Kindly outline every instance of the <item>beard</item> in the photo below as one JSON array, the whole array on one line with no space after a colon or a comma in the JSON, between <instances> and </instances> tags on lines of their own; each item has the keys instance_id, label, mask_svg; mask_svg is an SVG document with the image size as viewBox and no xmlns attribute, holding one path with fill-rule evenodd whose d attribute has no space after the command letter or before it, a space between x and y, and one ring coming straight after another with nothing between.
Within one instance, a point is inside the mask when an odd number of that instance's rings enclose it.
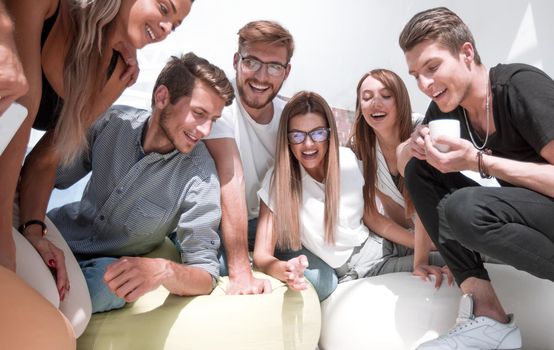
<instances>
[{"instance_id":1,"label":"beard","mask_svg":"<svg viewBox=\"0 0 554 350\"><path fill-rule=\"evenodd\" d=\"M250 97L245 91L245 85L247 85L251 79L247 79L244 83L240 84L237 76L237 89L242 103L247 107L254 109L261 109L263 108L273 101L273 100L277 95L281 88L284 80L276 87L271 83L270 86L271 93L265 98L258 96Z\"/></svg>"},{"instance_id":2,"label":"beard","mask_svg":"<svg viewBox=\"0 0 554 350\"><path fill-rule=\"evenodd\" d=\"M168 123L169 116L168 109L167 105L166 107L165 107L161 110L160 115L160 120L159 122L160 128L168 139L170 139L170 135Z\"/></svg>"},{"instance_id":3,"label":"beard","mask_svg":"<svg viewBox=\"0 0 554 350\"><path fill-rule=\"evenodd\" d=\"M169 121L171 118L170 112L168 109L168 105L161 110L159 123L160 129L164 134L167 140L170 142L173 149L177 148L176 142L173 134L170 129L170 125Z\"/></svg>"}]
</instances>

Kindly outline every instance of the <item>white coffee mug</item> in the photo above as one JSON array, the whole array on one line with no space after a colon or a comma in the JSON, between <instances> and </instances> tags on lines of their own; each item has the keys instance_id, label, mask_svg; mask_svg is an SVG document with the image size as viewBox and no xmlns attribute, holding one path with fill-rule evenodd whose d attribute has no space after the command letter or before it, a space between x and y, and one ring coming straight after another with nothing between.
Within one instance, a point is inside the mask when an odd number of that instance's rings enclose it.
<instances>
[{"instance_id":1,"label":"white coffee mug","mask_svg":"<svg viewBox=\"0 0 554 350\"><path fill-rule=\"evenodd\" d=\"M454 138L460 138L460 122L455 119L438 119L431 121L428 125L431 139L435 148L444 153L449 151L449 146L444 144L437 143L435 140L438 136L446 136Z\"/></svg>"}]
</instances>

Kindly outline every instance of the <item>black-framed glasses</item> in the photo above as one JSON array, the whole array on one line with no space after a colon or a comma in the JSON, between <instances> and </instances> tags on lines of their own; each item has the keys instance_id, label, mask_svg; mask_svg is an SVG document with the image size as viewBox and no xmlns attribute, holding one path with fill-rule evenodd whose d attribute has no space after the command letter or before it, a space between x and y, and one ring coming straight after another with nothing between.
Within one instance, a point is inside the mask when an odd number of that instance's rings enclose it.
<instances>
[{"instance_id":1,"label":"black-framed glasses","mask_svg":"<svg viewBox=\"0 0 554 350\"><path fill-rule=\"evenodd\" d=\"M279 77L285 73L287 66L277 62L264 62L252 57L246 57L239 53L238 54L241 60L241 64L242 68L248 71L252 72L256 72L261 69L262 66L265 65L267 66L267 73L272 76Z\"/></svg>"},{"instance_id":2,"label":"black-framed glasses","mask_svg":"<svg viewBox=\"0 0 554 350\"><path fill-rule=\"evenodd\" d=\"M317 128L308 132L303 131L295 130L288 132L288 139L290 144L302 144L305 140L308 135L313 142L323 142L329 139L330 132L330 128L325 128Z\"/></svg>"}]
</instances>

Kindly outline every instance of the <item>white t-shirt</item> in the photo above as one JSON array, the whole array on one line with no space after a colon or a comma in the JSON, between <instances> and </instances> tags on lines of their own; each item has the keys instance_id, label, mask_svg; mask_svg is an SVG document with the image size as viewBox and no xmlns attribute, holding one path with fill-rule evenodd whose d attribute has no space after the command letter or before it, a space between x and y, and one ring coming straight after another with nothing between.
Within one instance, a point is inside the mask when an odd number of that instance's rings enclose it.
<instances>
[{"instance_id":1,"label":"white t-shirt","mask_svg":"<svg viewBox=\"0 0 554 350\"><path fill-rule=\"evenodd\" d=\"M356 158L349 148L339 147L340 165L340 197L338 223L335 235L335 245L329 245L325 243L324 211L325 193L325 185L316 181L301 167L302 183L302 203L300 217L300 231L302 245L334 268L342 266L352 254L354 247L361 245L369 236L369 231L362 221L364 205L363 192L364 179ZM271 176L273 172L273 167L265 176L262 187L258 193L259 197L272 210L274 210L269 197Z\"/></svg>"},{"instance_id":2,"label":"white t-shirt","mask_svg":"<svg viewBox=\"0 0 554 350\"><path fill-rule=\"evenodd\" d=\"M244 175L248 216L249 220L258 217L259 209L259 201L256 192L260 189L262 181L269 168L273 166L275 154L277 132L282 111L286 102L277 96L273 101L274 113L271 121L267 124L260 124L253 120L245 110L241 103L235 88L236 96L232 104L224 108L221 117L217 122L213 124L212 129L207 139L234 138L238 148L242 162Z\"/></svg>"}]
</instances>

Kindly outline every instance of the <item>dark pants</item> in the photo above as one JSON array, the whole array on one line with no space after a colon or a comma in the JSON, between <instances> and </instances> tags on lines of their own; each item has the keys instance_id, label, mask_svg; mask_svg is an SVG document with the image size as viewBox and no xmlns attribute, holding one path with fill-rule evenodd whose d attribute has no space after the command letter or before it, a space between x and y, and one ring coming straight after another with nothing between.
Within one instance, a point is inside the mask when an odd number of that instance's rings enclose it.
<instances>
[{"instance_id":1,"label":"dark pants","mask_svg":"<svg viewBox=\"0 0 554 350\"><path fill-rule=\"evenodd\" d=\"M334 270L321 259L306 248L303 248L297 251L275 251L275 257L281 260L285 261L303 254L307 257L309 266L304 273L305 278L313 285L318 295L320 301L326 299L336 288L338 284L338 278ZM253 251L255 240L257 223L257 219L251 219L248 223L248 239L249 251ZM219 254L220 267L220 276L228 276L227 262L223 239Z\"/></svg>"},{"instance_id":2,"label":"dark pants","mask_svg":"<svg viewBox=\"0 0 554 350\"><path fill-rule=\"evenodd\" d=\"M414 158L408 164L405 172L408 190L422 222L459 284L469 277L473 277L488 280L489 276L483 265L480 253L541 278L554 280L554 199L522 187L482 187L472 180L459 173L441 173L426 162Z\"/></svg>"}]
</instances>

